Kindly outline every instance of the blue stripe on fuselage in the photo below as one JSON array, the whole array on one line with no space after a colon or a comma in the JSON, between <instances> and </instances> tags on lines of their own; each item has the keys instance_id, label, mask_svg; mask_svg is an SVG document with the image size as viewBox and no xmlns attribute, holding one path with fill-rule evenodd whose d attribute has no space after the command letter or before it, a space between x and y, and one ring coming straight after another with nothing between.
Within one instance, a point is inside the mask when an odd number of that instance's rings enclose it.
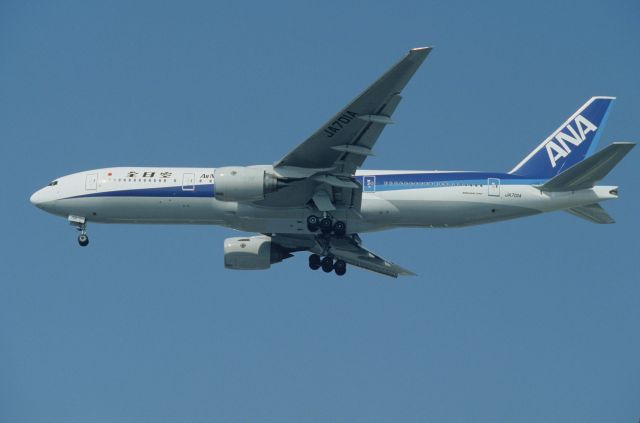
<instances>
[{"instance_id":1,"label":"blue stripe on fuselage","mask_svg":"<svg viewBox=\"0 0 640 423\"><path fill-rule=\"evenodd\" d=\"M69 197L66 199L76 198L99 197L214 197L214 184L202 184L198 185L194 185L192 189L185 189L181 186L158 187L148 188L143 188L120 190L95 192Z\"/></svg>"},{"instance_id":2,"label":"blue stripe on fuselage","mask_svg":"<svg viewBox=\"0 0 640 423\"><path fill-rule=\"evenodd\" d=\"M480 185L488 184L488 179L492 178L499 179L501 185L535 185L544 183L543 179L532 179L513 174L501 173L473 172L439 172L435 173L411 173L358 175L356 178L363 186L366 193L368 187L365 182L365 178L375 177L375 191L433 188L445 187L453 183L459 184Z\"/></svg>"}]
</instances>

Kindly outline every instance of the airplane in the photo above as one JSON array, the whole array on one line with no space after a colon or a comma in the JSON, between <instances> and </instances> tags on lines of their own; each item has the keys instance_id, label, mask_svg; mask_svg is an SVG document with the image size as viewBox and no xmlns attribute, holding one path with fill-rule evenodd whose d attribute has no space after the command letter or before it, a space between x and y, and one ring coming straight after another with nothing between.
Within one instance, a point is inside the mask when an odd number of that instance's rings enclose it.
<instances>
[{"instance_id":1,"label":"airplane","mask_svg":"<svg viewBox=\"0 0 640 423\"><path fill-rule=\"evenodd\" d=\"M360 170L386 125L393 124L392 116L401 100L401 92L431 51L431 47L413 48L397 63L304 141L273 164L208 168L147 167L115 167L89 170L57 178L31 196L30 202L44 211L66 218L79 232L78 241L81 246L88 246L87 223L195 224L218 225L258 235L227 238L224 242L224 266L229 269L250 270L266 269L302 251L309 251L309 268L343 276L347 271L347 264L392 277L414 273L364 248L359 234L403 227L422 228L448 228L490 223L561 210L595 223L606 224L615 222L598 203L618 197L618 187L597 185L636 144L616 141L600 151L595 151L615 97L593 96L508 172Z\"/></svg>"}]
</instances>

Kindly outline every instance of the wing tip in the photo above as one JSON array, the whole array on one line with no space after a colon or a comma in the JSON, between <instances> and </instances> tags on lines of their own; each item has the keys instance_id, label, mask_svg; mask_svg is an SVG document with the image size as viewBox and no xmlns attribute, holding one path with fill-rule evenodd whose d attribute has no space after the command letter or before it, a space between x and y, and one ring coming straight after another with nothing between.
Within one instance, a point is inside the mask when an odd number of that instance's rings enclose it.
<instances>
[{"instance_id":1,"label":"wing tip","mask_svg":"<svg viewBox=\"0 0 640 423\"><path fill-rule=\"evenodd\" d=\"M408 55L420 58L426 58L429 54L433 48L433 47L429 46L427 47L418 47L410 49Z\"/></svg>"},{"instance_id":2,"label":"wing tip","mask_svg":"<svg viewBox=\"0 0 640 423\"><path fill-rule=\"evenodd\" d=\"M418 47L410 49L406 57L413 61L417 61L421 63L430 53L433 48L434 47L428 46L426 47Z\"/></svg>"},{"instance_id":3,"label":"wing tip","mask_svg":"<svg viewBox=\"0 0 640 423\"><path fill-rule=\"evenodd\" d=\"M429 51L433 49L433 46L425 46L423 47L418 47L412 48L411 47L410 52Z\"/></svg>"}]
</instances>

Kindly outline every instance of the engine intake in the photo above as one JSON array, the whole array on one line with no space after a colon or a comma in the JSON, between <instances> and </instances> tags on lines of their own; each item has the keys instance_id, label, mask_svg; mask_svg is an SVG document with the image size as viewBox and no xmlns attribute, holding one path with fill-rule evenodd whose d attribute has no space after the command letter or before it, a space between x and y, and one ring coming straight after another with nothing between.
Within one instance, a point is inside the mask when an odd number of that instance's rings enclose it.
<instances>
[{"instance_id":1,"label":"engine intake","mask_svg":"<svg viewBox=\"0 0 640 423\"><path fill-rule=\"evenodd\" d=\"M264 199L265 195L277 190L279 182L277 178L263 169L246 167L222 167L214 169L215 199L222 201L234 201L243 202L258 201Z\"/></svg>"},{"instance_id":2,"label":"engine intake","mask_svg":"<svg viewBox=\"0 0 640 423\"><path fill-rule=\"evenodd\" d=\"M277 263L287 258L292 257L290 253L280 246L271 242L271 238L267 236L255 236L251 237L236 237L224 239L224 264L226 269L247 270L259 270L271 268L271 264Z\"/></svg>"}]
</instances>

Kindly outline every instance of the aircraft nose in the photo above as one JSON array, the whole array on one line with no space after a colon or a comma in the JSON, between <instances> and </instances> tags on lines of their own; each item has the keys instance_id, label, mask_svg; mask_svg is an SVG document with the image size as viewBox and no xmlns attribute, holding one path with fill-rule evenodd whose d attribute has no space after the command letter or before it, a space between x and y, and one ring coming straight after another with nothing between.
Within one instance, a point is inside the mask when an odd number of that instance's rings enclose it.
<instances>
[{"instance_id":1,"label":"aircraft nose","mask_svg":"<svg viewBox=\"0 0 640 423\"><path fill-rule=\"evenodd\" d=\"M37 207L38 207L42 204L43 200L42 189L40 189L32 194L30 198L30 202Z\"/></svg>"}]
</instances>

